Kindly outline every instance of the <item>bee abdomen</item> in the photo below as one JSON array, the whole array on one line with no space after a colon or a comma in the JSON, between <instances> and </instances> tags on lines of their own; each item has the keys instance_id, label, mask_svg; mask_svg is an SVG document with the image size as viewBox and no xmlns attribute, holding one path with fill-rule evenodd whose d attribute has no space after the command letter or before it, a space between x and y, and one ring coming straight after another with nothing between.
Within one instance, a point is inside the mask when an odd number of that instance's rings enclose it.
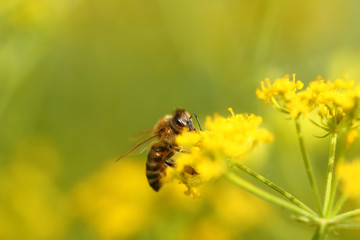
<instances>
[{"instance_id":1,"label":"bee abdomen","mask_svg":"<svg viewBox=\"0 0 360 240\"><path fill-rule=\"evenodd\" d=\"M162 143L155 143L151 148L149 153L148 156L146 164L146 176L148 180L149 185L156 191L157 191L162 187L163 183L163 179L166 175L166 171L167 165L165 164L165 160L166 156L168 156L171 151L166 144Z\"/></svg>"},{"instance_id":2,"label":"bee abdomen","mask_svg":"<svg viewBox=\"0 0 360 240\"><path fill-rule=\"evenodd\" d=\"M149 170L154 171L159 170L162 166L163 165L157 162L153 162L147 161L146 166L146 170L149 171Z\"/></svg>"},{"instance_id":3,"label":"bee abdomen","mask_svg":"<svg viewBox=\"0 0 360 240\"><path fill-rule=\"evenodd\" d=\"M150 179L156 179L161 178L166 174L162 173L164 172L158 171L147 170L146 173L147 178Z\"/></svg>"},{"instance_id":4,"label":"bee abdomen","mask_svg":"<svg viewBox=\"0 0 360 240\"><path fill-rule=\"evenodd\" d=\"M147 169L146 172L147 179L150 186L156 191L157 191L161 188L162 184L162 180L165 175L166 175L165 168L161 169L161 165L159 169L154 171L154 170Z\"/></svg>"},{"instance_id":5,"label":"bee abdomen","mask_svg":"<svg viewBox=\"0 0 360 240\"><path fill-rule=\"evenodd\" d=\"M149 185L156 191L157 191L161 188L162 184L162 180L166 175L166 165L161 161L156 161L159 159L148 158L148 160L146 164L146 175Z\"/></svg>"},{"instance_id":6,"label":"bee abdomen","mask_svg":"<svg viewBox=\"0 0 360 240\"><path fill-rule=\"evenodd\" d=\"M160 187L161 189L162 184L160 180L161 179L148 179L149 184L153 190L158 191L159 191Z\"/></svg>"}]
</instances>

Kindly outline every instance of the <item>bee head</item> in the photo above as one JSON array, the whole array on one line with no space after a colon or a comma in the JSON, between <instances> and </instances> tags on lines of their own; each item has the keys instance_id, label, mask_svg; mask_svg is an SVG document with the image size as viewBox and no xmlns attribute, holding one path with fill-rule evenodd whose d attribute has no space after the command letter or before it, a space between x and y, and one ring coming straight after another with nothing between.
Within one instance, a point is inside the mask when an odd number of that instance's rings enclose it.
<instances>
[{"instance_id":1,"label":"bee head","mask_svg":"<svg viewBox=\"0 0 360 240\"><path fill-rule=\"evenodd\" d=\"M174 113L173 120L172 118L174 128L179 131L180 133L183 128L188 127L189 131L194 131L195 129L195 128L191 119L191 117L189 113L186 110L182 109L176 109Z\"/></svg>"}]
</instances>

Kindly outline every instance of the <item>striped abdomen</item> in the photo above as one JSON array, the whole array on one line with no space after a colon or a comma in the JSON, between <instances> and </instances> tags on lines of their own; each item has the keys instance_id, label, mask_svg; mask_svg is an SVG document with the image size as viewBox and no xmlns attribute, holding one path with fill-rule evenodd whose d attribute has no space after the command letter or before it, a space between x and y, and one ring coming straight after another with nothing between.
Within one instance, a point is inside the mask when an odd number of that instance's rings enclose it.
<instances>
[{"instance_id":1,"label":"striped abdomen","mask_svg":"<svg viewBox=\"0 0 360 240\"><path fill-rule=\"evenodd\" d=\"M167 165L165 162L165 158L170 155L172 154L172 152L168 147L166 144L160 143L154 143L156 144L152 145L150 150L148 156L146 164L146 175L150 186L156 191L158 191L161 187L163 185L162 181L163 179L166 175L166 171Z\"/></svg>"}]
</instances>

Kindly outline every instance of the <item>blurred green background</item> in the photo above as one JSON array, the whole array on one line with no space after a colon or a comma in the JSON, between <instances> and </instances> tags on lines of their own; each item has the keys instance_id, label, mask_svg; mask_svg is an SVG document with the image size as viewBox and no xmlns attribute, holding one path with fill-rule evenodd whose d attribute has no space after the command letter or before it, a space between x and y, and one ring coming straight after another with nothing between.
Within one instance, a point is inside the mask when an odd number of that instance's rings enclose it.
<instances>
[{"instance_id":1,"label":"blurred green background","mask_svg":"<svg viewBox=\"0 0 360 240\"><path fill-rule=\"evenodd\" d=\"M262 147L250 165L312 206L311 194L302 165L292 123L283 116L256 99L255 90L266 77L274 78L293 73L305 83L321 75L326 79L340 77L346 72L355 80L360 80L360 23L358 16L360 5L359 1L213 0L150 1L140 0L107 0L103 1L69 0L0 0L0 235L0 239L278 239L310 239L314 229L293 221L287 212L277 209L222 180L209 187L200 200L187 199L177 187L166 187L157 195L149 189L144 175L145 155L131 156L115 165L113 160L133 144L129 139L133 135L154 125L157 120L177 107L182 107L199 116L201 121L216 112L225 115L230 105L237 112L248 112L263 116L264 124L275 136L275 142L269 147ZM312 126L305 126L305 136L322 191L326 166L327 140L313 138ZM329 239L358 239L359 231L339 231Z\"/></svg>"}]
</instances>

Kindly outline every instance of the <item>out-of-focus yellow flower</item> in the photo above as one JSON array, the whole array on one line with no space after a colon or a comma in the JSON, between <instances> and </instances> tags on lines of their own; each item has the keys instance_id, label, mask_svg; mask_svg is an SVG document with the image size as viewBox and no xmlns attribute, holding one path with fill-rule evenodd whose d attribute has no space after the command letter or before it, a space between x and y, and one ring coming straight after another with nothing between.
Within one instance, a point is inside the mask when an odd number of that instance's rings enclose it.
<instances>
[{"instance_id":1,"label":"out-of-focus yellow flower","mask_svg":"<svg viewBox=\"0 0 360 240\"><path fill-rule=\"evenodd\" d=\"M202 204L207 206L206 216L203 216L188 232L186 239L242 239L243 233L262 225L268 221L271 214L271 210L266 202L250 194L243 190L230 185L226 181L220 180L211 186L211 191L207 192L207 197L196 201L207 201Z\"/></svg>"},{"instance_id":2,"label":"out-of-focus yellow flower","mask_svg":"<svg viewBox=\"0 0 360 240\"><path fill-rule=\"evenodd\" d=\"M87 180L79 184L75 189L73 193L75 201L75 207L74 212L81 218L88 222L91 227L97 232L101 239L125 239L136 233L146 226L147 221L153 216L154 202L154 198L151 197L153 193L146 180L144 170L144 164L132 159L119 162L118 164L110 163Z\"/></svg>"},{"instance_id":3,"label":"out-of-focus yellow flower","mask_svg":"<svg viewBox=\"0 0 360 240\"><path fill-rule=\"evenodd\" d=\"M69 216L67 210L66 198L57 186L54 178L57 173L59 165L59 158L58 154L52 146L47 141L40 139L32 139L20 145L19 149L14 158L7 165L3 166L0 172L0 180L1 184L0 191L0 239L63 239L66 234L69 220Z\"/></svg>"},{"instance_id":4,"label":"out-of-focus yellow flower","mask_svg":"<svg viewBox=\"0 0 360 240\"><path fill-rule=\"evenodd\" d=\"M186 239L193 240L203 239L210 240L216 240L220 239L225 240L229 240L234 239L233 233L230 231L233 229L229 229L229 227L222 223L221 220L213 217L208 217L202 219L195 224L189 231L188 235Z\"/></svg>"},{"instance_id":5,"label":"out-of-focus yellow flower","mask_svg":"<svg viewBox=\"0 0 360 240\"><path fill-rule=\"evenodd\" d=\"M4 16L7 21L11 22L17 25L17 27L24 26L33 27L37 25L46 25L55 23L64 18L67 14L72 6L80 1L70 1L66 2L62 1L40 0L22 0L14 1L0 0L0 15Z\"/></svg>"},{"instance_id":6,"label":"out-of-focus yellow flower","mask_svg":"<svg viewBox=\"0 0 360 240\"><path fill-rule=\"evenodd\" d=\"M342 183L341 190L351 198L356 198L360 197L360 190L359 186L360 182L360 159L355 159L354 161L350 162L346 162L344 163L338 167L337 172Z\"/></svg>"},{"instance_id":7,"label":"out-of-focus yellow flower","mask_svg":"<svg viewBox=\"0 0 360 240\"><path fill-rule=\"evenodd\" d=\"M359 135L359 130L357 129L351 129L351 130L347 132L346 137L345 144L346 142L346 148L350 148L350 147L355 141L357 137L358 139Z\"/></svg>"},{"instance_id":8,"label":"out-of-focus yellow flower","mask_svg":"<svg viewBox=\"0 0 360 240\"><path fill-rule=\"evenodd\" d=\"M272 142L273 136L266 129L258 127L262 121L261 117L250 114L235 114L230 107L231 116L226 118L216 114L213 118L207 117L205 125L207 130L199 132L185 132L177 137L177 143L182 147L191 151L191 154L181 154L177 159L176 170L177 176L183 183L189 187L188 194L194 197L198 197L198 193L194 187L202 184L220 176L224 171L226 167L226 159L242 158L261 142Z\"/></svg>"},{"instance_id":9,"label":"out-of-focus yellow flower","mask_svg":"<svg viewBox=\"0 0 360 240\"><path fill-rule=\"evenodd\" d=\"M360 119L360 84L356 84L346 76L346 79L337 79L334 81L329 80L325 82L321 77L311 82L305 90L301 90L303 86L301 82L296 82L294 76L292 80L287 77L280 79L276 79L274 83L270 85L269 80L264 80L268 83L261 82L261 89L257 89L257 95L259 99L265 100L265 104L270 102L277 109L288 114L292 118L297 118L301 115L308 116L313 110L317 109L317 113L321 121L318 125L330 132L339 131L354 126L356 122Z\"/></svg>"},{"instance_id":10,"label":"out-of-focus yellow flower","mask_svg":"<svg viewBox=\"0 0 360 240\"><path fill-rule=\"evenodd\" d=\"M216 187L218 187L211 194L211 201L214 206L214 208L219 219L225 223L231 228L236 228L242 231L246 231L257 226L261 223L266 221L270 215L271 210L266 202L259 198L249 193L242 189L236 188L226 182L219 181Z\"/></svg>"}]
</instances>

